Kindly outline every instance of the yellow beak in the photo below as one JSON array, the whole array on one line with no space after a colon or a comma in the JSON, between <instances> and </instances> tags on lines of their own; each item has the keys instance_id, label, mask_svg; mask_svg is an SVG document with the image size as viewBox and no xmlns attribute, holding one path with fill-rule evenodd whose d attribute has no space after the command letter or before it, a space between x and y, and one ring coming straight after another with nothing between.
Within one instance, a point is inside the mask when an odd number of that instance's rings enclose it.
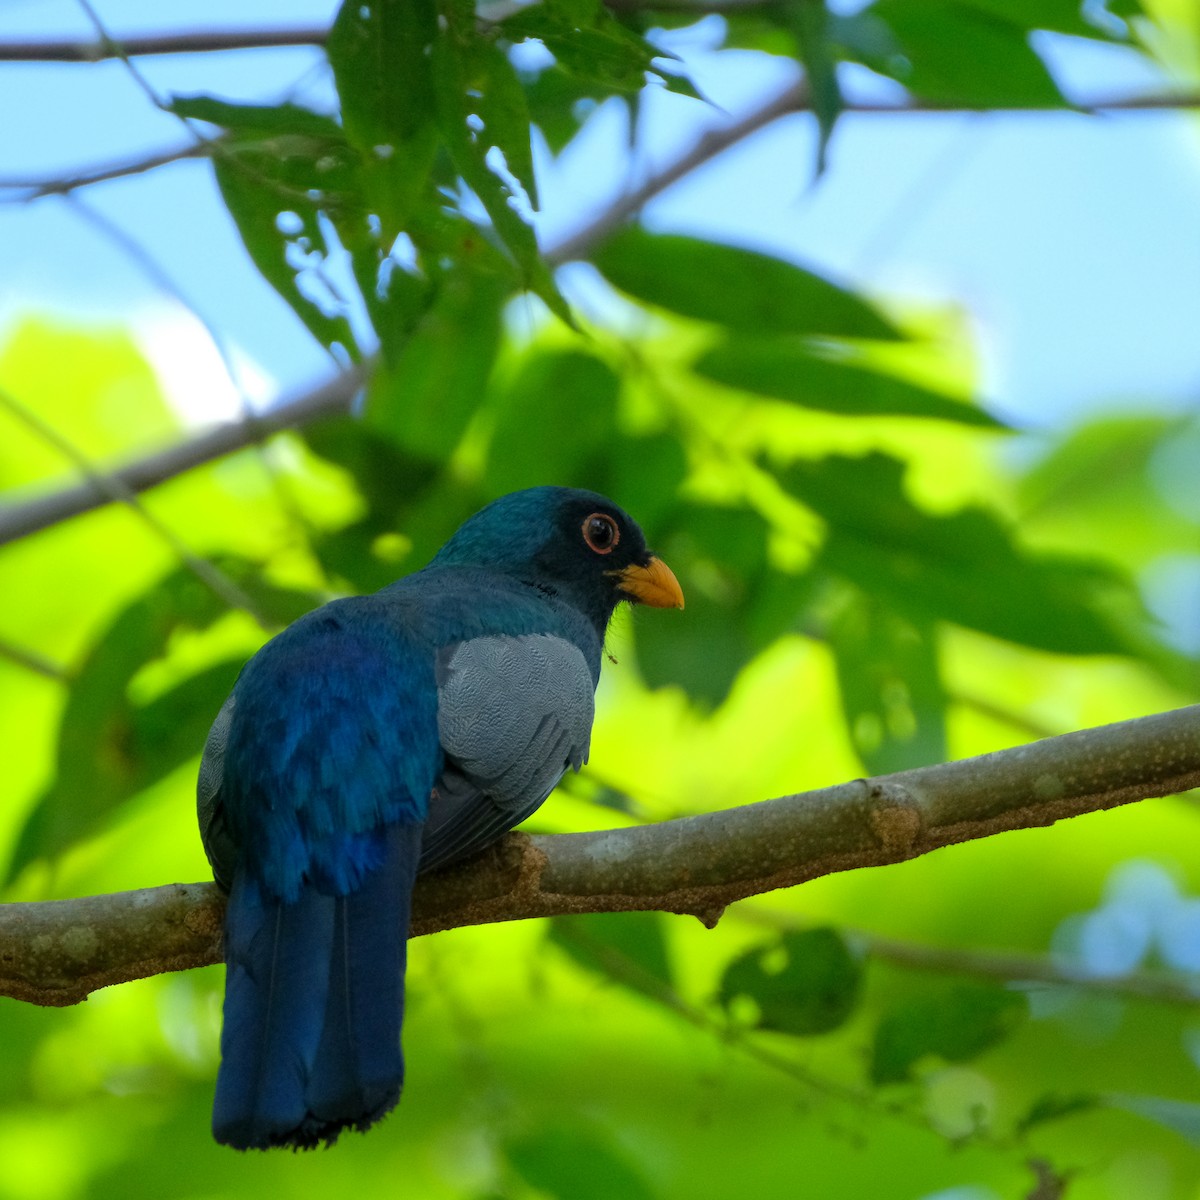
<instances>
[{"instance_id":1,"label":"yellow beak","mask_svg":"<svg viewBox=\"0 0 1200 1200\"><path fill-rule=\"evenodd\" d=\"M644 566L633 564L621 570L612 573L620 579L619 589L638 602L654 607L683 609L685 605L684 597L680 584L671 569L659 558L652 556L648 564Z\"/></svg>"}]
</instances>

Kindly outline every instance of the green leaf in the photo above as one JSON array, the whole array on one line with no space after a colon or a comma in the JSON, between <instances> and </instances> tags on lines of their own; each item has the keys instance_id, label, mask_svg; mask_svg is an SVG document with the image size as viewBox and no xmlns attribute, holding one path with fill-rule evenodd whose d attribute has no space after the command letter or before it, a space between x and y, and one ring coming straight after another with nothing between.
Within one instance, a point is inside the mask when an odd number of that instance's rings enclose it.
<instances>
[{"instance_id":1,"label":"green leaf","mask_svg":"<svg viewBox=\"0 0 1200 1200\"><path fill-rule=\"evenodd\" d=\"M1141 567L1164 554L1187 553L1196 547L1196 521L1166 485L1162 468L1175 455L1181 466L1178 479L1182 485L1196 476L1186 465L1194 461L1198 427L1187 418L1157 414L1131 414L1094 419L1063 433L1042 459L1029 466L1017 486L1022 519L1055 540L1092 547L1132 566Z\"/></svg>"},{"instance_id":2,"label":"green leaf","mask_svg":"<svg viewBox=\"0 0 1200 1200\"><path fill-rule=\"evenodd\" d=\"M967 508L946 516L928 514L912 503L903 487L904 463L876 452L862 458L835 456L811 463L797 463L779 473L781 484L827 522L827 537L818 560L823 566L883 600L890 608L919 619L944 619L1019 643L1067 654L1129 653L1132 648L1107 618L1108 608L1131 591L1121 573L1093 562L1026 553L995 515L980 508Z\"/></svg>"},{"instance_id":3,"label":"green leaf","mask_svg":"<svg viewBox=\"0 0 1200 1200\"><path fill-rule=\"evenodd\" d=\"M1113 1094L1103 1098L1108 1105L1148 1119L1179 1134L1194 1146L1200 1147L1200 1104L1149 1095L1125 1095Z\"/></svg>"},{"instance_id":4,"label":"green leaf","mask_svg":"<svg viewBox=\"0 0 1200 1200\"><path fill-rule=\"evenodd\" d=\"M799 46L800 58L805 70L812 109L817 121L819 134L816 168L818 176L825 171L828 146L834 126L845 106L837 76L837 59L832 41L834 23L824 0L801 0L801 2L780 6L792 24Z\"/></svg>"},{"instance_id":5,"label":"green leaf","mask_svg":"<svg viewBox=\"0 0 1200 1200\"><path fill-rule=\"evenodd\" d=\"M656 533L657 550L681 579L687 599L686 620L656 622L652 635L638 640L637 653L641 674L652 687L678 684L700 703L717 705L725 698L737 675L755 653L750 620L761 581L768 572L766 525L758 514L742 508L689 504L678 506Z\"/></svg>"},{"instance_id":6,"label":"green leaf","mask_svg":"<svg viewBox=\"0 0 1200 1200\"><path fill-rule=\"evenodd\" d=\"M664 991L671 991L674 985L661 914L651 912L605 913L551 918L549 940L586 969L661 1001Z\"/></svg>"},{"instance_id":7,"label":"green leaf","mask_svg":"<svg viewBox=\"0 0 1200 1200\"><path fill-rule=\"evenodd\" d=\"M272 106L236 104L208 96L175 97L170 106L176 113L222 125L229 132L214 154L214 172L223 197L254 264L325 348L340 346L357 358L356 347L346 315L346 304L325 285L322 270L333 251L320 220L321 213L342 215L360 209L362 184L358 157L338 124L330 118L292 104Z\"/></svg>"},{"instance_id":8,"label":"green leaf","mask_svg":"<svg viewBox=\"0 0 1200 1200\"><path fill-rule=\"evenodd\" d=\"M393 438L406 453L439 462L445 459L460 441L467 424L482 402L499 342L503 304L509 293L510 280L489 272L460 269L441 280L438 297L391 363L382 363L371 380L364 415L369 425Z\"/></svg>"},{"instance_id":9,"label":"green leaf","mask_svg":"<svg viewBox=\"0 0 1200 1200\"><path fill-rule=\"evenodd\" d=\"M691 81L676 68L666 70L654 61L667 56L637 32L615 19L602 4L589 1L583 4L547 3L524 7L501 22L504 33L515 41L531 38L539 39L553 55L562 70L584 86L596 86L605 95L615 92L636 93L645 86L647 73L655 76L670 90L696 98L700 95Z\"/></svg>"},{"instance_id":10,"label":"green leaf","mask_svg":"<svg viewBox=\"0 0 1200 1200\"><path fill-rule=\"evenodd\" d=\"M1018 1135L1023 1134L1034 1127L1080 1113L1093 1110L1102 1103L1102 1097L1092 1094L1078 1094L1064 1095L1056 1093L1046 1093L1036 1098L1024 1116L1016 1123L1015 1130Z\"/></svg>"},{"instance_id":11,"label":"green leaf","mask_svg":"<svg viewBox=\"0 0 1200 1200\"><path fill-rule=\"evenodd\" d=\"M750 997L758 1007L758 1028L801 1036L810 1036L830 1032L845 1023L858 1003L862 982L862 965L838 932L830 927L786 933L776 942L749 952L730 962L723 975L718 999L728 1009L740 997Z\"/></svg>"},{"instance_id":12,"label":"green leaf","mask_svg":"<svg viewBox=\"0 0 1200 1200\"><path fill-rule=\"evenodd\" d=\"M324 140L334 143L345 143L345 137L341 127L333 118L290 103L275 105L255 105L231 102L207 95L173 96L166 107L179 116L202 120L219 126L249 142L280 135L295 135Z\"/></svg>"},{"instance_id":13,"label":"green leaf","mask_svg":"<svg viewBox=\"0 0 1200 1200\"><path fill-rule=\"evenodd\" d=\"M427 185L438 146L431 51L439 36L436 0L345 0L332 26L326 48L340 98L346 137L360 151L372 208L382 219L384 245L388 247L422 203L428 204Z\"/></svg>"},{"instance_id":14,"label":"green leaf","mask_svg":"<svg viewBox=\"0 0 1200 1200\"><path fill-rule=\"evenodd\" d=\"M636 298L695 319L717 323L740 332L754 334L793 334L898 340L904 335L862 298L801 267L761 253L679 235L656 235L632 226L616 234L593 255L592 261L612 284Z\"/></svg>"},{"instance_id":15,"label":"green leaf","mask_svg":"<svg viewBox=\"0 0 1200 1200\"><path fill-rule=\"evenodd\" d=\"M469 6L449 8L447 27L433 44L432 63L435 109L440 131L456 170L482 203L498 237L512 256L521 273L522 283L540 297L565 323L574 324L570 311L539 251L534 231L516 207L522 201L488 158L493 148L501 151L513 172L513 162L532 179L529 143L529 122L523 101L518 105L512 91L515 80L504 76L499 97L485 93L502 74L495 58L500 52L476 36L474 10Z\"/></svg>"},{"instance_id":16,"label":"green leaf","mask_svg":"<svg viewBox=\"0 0 1200 1200\"><path fill-rule=\"evenodd\" d=\"M442 464L417 455L405 453L393 439L355 418L344 416L306 426L302 434L311 451L349 472L367 505L366 515L345 528L309 535L313 549L327 573L348 581L355 591L374 592L396 578L410 558L389 534L407 538L415 504L441 479ZM393 552L380 554L381 546Z\"/></svg>"},{"instance_id":17,"label":"green leaf","mask_svg":"<svg viewBox=\"0 0 1200 1200\"><path fill-rule=\"evenodd\" d=\"M296 185L294 167L260 146L233 149L214 163L216 178L226 204L255 266L289 305L321 345L329 349L338 345L357 358L356 343L347 317L344 303L316 281L332 253L319 219L319 210ZM316 171L316 158L306 154L306 165ZM301 279L314 286L301 286Z\"/></svg>"},{"instance_id":18,"label":"green leaf","mask_svg":"<svg viewBox=\"0 0 1200 1200\"><path fill-rule=\"evenodd\" d=\"M610 1137L576 1120L568 1126L541 1128L536 1133L508 1140L503 1148L508 1161L530 1187L537 1189L538 1195L559 1200L654 1200L654 1193L642 1174L616 1146Z\"/></svg>"},{"instance_id":19,"label":"green leaf","mask_svg":"<svg viewBox=\"0 0 1200 1200\"><path fill-rule=\"evenodd\" d=\"M1068 107L1047 68L1028 43L1026 27L952 0L879 0L869 11L890 28L900 52L864 64L893 77L916 95L932 102L978 107Z\"/></svg>"},{"instance_id":20,"label":"green leaf","mask_svg":"<svg viewBox=\"0 0 1200 1200\"><path fill-rule=\"evenodd\" d=\"M364 224L348 233L343 226L342 239L350 253L353 272L380 344L381 353L388 366L395 366L400 354L422 318L432 305L437 295L437 287L423 275L385 255L383 247Z\"/></svg>"},{"instance_id":21,"label":"green leaf","mask_svg":"<svg viewBox=\"0 0 1200 1200\"><path fill-rule=\"evenodd\" d=\"M472 84L475 113L482 121L485 135L490 144L502 152L508 169L523 188L534 211L539 207L530 136L531 119L527 99L519 78L507 55L490 42L479 40L472 44L472 65L475 73Z\"/></svg>"},{"instance_id":22,"label":"green leaf","mask_svg":"<svg viewBox=\"0 0 1200 1200\"><path fill-rule=\"evenodd\" d=\"M148 664L167 655L172 641L181 631L205 630L228 611L225 603L182 567L124 609L92 648L72 686L60 724L55 779L39 799L19 839L8 871L10 879L36 858L54 857L106 825L123 803L199 754L212 721L234 682L244 659L229 659L210 665L139 705L130 696L130 682ZM318 603L311 593L265 584L252 563L225 558L215 564L244 590L266 618L283 626Z\"/></svg>"},{"instance_id":23,"label":"green leaf","mask_svg":"<svg viewBox=\"0 0 1200 1200\"><path fill-rule=\"evenodd\" d=\"M579 484L588 472L588 465L598 460L596 469L601 469L612 450L620 381L607 365L594 356L575 351L553 351L530 356L499 400L485 479L489 491L498 494L539 483Z\"/></svg>"},{"instance_id":24,"label":"green leaf","mask_svg":"<svg viewBox=\"0 0 1200 1200\"><path fill-rule=\"evenodd\" d=\"M557 155L578 132L592 110L611 95L604 86L593 81L580 79L556 64L543 69L534 80L525 84L524 89L532 123L540 129L552 153Z\"/></svg>"},{"instance_id":25,"label":"green leaf","mask_svg":"<svg viewBox=\"0 0 1200 1200\"><path fill-rule=\"evenodd\" d=\"M705 352L692 366L697 373L731 387L785 400L816 410L855 415L910 416L938 419L987 428L1006 428L1002 422L970 403L854 362L831 360L810 344L793 339L748 337L731 337Z\"/></svg>"},{"instance_id":26,"label":"green leaf","mask_svg":"<svg viewBox=\"0 0 1200 1200\"><path fill-rule=\"evenodd\" d=\"M1105 19L1096 12L1106 7L1110 13L1115 13L1119 6L1112 4L1104 5L1087 3L1080 0L958 0L963 6L1017 25L1028 31L1040 29L1071 35L1107 41L1129 42L1129 30L1122 20ZM1132 10L1125 15L1142 15L1140 5L1135 3L1127 6Z\"/></svg>"},{"instance_id":27,"label":"green leaf","mask_svg":"<svg viewBox=\"0 0 1200 1200\"><path fill-rule=\"evenodd\" d=\"M920 1061L930 1055L955 1063L970 1061L1010 1035L1027 1017L1027 1003L1022 994L987 985L956 985L900 1002L887 1010L877 1027L872 1056L871 1077L876 1084L898 1083L909 1079Z\"/></svg>"},{"instance_id":28,"label":"green leaf","mask_svg":"<svg viewBox=\"0 0 1200 1200\"><path fill-rule=\"evenodd\" d=\"M945 716L946 698L940 677L935 632L930 622L918 622L889 610L870 595L855 589L844 601L828 627L829 643L835 657L841 702L853 743L870 775L878 775L947 760Z\"/></svg>"}]
</instances>

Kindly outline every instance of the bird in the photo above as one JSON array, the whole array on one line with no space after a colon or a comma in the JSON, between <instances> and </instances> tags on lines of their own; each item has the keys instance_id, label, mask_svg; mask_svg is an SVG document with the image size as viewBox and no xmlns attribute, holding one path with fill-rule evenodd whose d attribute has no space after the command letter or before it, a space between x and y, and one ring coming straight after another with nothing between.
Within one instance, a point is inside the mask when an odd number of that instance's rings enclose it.
<instances>
[{"instance_id":1,"label":"bird","mask_svg":"<svg viewBox=\"0 0 1200 1200\"><path fill-rule=\"evenodd\" d=\"M672 570L649 550L637 522L610 500L591 491L545 485L501 496L465 521L424 568L370 595L335 599L308 613L268 641L243 667L206 740L196 786L201 837L217 883L228 895L224 925L226 984L212 1127L216 1141L241 1150L332 1145L344 1130L367 1130L398 1103L404 1076L401 1032L411 896L417 875L472 856L536 811L565 773L586 763L606 629L620 602L683 609L684 595Z\"/></svg>"}]
</instances>

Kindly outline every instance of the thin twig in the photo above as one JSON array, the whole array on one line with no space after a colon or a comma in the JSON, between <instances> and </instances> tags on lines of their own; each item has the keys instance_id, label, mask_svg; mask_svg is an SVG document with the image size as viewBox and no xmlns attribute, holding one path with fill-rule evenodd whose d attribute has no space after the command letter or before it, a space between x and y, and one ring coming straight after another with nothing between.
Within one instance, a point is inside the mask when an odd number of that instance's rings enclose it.
<instances>
[{"instance_id":1,"label":"thin twig","mask_svg":"<svg viewBox=\"0 0 1200 1200\"><path fill-rule=\"evenodd\" d=\"M131 60L126 50L119 40L112 37L89 0L75 0L85 14L96 32L99 44L105 48L105 57L114 57L120 60L128 73L153 106L165 111L166 106L153 87Z\"/></svg>"},{"instance_id":2,"label":"thin twig","mask_svg":"<svg viewBox=\"0 0 1200 1200\"><path fill-rule=\"evenodd\" d=\"M138 158L84 169L71 175L54 177L14 177L0 178L0 190L26 193L15 198L23 202L55 194L64 194L91 185L144 173L172 163L194 158L209 157L212 152L212 144L190 144Z\"/></svg>"},{"instance_id":3,"label":"thin twig","mask_svg":"<svg viewBox=\"0 0 1200 1200\"><path fill-rule=\"evenodd\" d=\"M5 659L27 670L58 682L69 682L72 677L69 671L36 652L7 641L0 639L0 657Z\"/></svg>"},{"instance_id":4,"label":"thin twig","mask_svg":"<svg viewBox=\"0 0 1200 1200\"><path fill-rule=\"evenodd\" d=\"M138 496L117 477L106 475L96 469L83 453L53 427L9 392L0 388L0 404L30 429L75 465L92 486L114 501L124 503L163 541L188 569L230 607L244 610L265 629L271 628L249 596L233 581L207 560L193 553L166 524L142 504Z\"/></svg>"},{"instance_id":5,"label":"thin twig","mask_svg":"<svg viewBox=\"0 0 1200 1200\"><path fill-rule=\"evenodd\" d=\"M1158 971L1138 971L1117 975L1099 975L1050 955L973 947L944 947L894 938L861 929L843 929L845 936L869 957L916 970L981 977L1016 984L1041 984L1097 992L1128 999L1189 1007L1200 1007L1200 976L1190 977ZM793 914L761 907L748 907L738 913L743 921L778 931L812 928L811 923L799 922Z\"/></svg>"},{"instance_id":6,"label":"thin twig","mask_svg":"<svg viewBox=\"0 0 1200 1200\"><path fill-rule=\"evenodd\" d=\"M123 36L118 41L125 54L130 57L228 51L233 50L323 45L328 36L328 25L281 28L194 30L160 34ZM96 63L116 56L110 43L104 40L80 40L52 38L0 43L0 61Z\"/></svg>"},{"instance_id":7,"label":"thin twig","mask_svg":"<svg viewBox=\"0 0 1200 1200\"><path fill-rule=\"evenodd\" d=\"M872 934L852 934L853 939L861 941L870 956L915 969L987 977L1007 982L1044 984L1083 989L1131 999L1192 1007L1200 1006L1200 980L1145 971L1113 976L1098 975L1078 966L1046 956L1016 952L922 945Z\"/></svg>"}]
</instances>

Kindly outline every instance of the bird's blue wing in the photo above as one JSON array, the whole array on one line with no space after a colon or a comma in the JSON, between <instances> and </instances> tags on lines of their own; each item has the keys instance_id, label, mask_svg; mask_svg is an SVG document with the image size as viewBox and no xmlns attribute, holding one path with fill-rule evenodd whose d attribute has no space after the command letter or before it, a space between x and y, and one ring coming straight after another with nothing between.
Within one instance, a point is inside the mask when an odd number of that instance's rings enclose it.
<instances>
[{"instance_id":1,"label":"bird's blue wing","mask_svg":"<svg viewBox=\"0 0 1200 1200\"><path fill-rule=\"evenodd\" d=\"M404 1074L400 1047L405 951L411 893L429 794L441 767L433 654L368 600L336 601L287 629L249 663L209 738L198 791L204 837L217 874L232 884L226 923L227 977L221 1067L213 1112L217 1139L239 1147L305 1146L332 1139L345 1127L364 1128L395 1104Z\"/></svg>"},{"instance_id":2,"label":"bird's blue wing","mask_svg":"<svg viewBox=\"0 0 1200 1200\"><path fill-rule=\"evenodd\" d=\"M481 849L536 811L569 766L578 769L587 758L594 707L594 678L584 654L573 641L549 633L518 636L482 636L448 646L437 655L438 729L447 761L430 803L421 856L421 871L430 870Z\"/></svg>"}]
</instances>

